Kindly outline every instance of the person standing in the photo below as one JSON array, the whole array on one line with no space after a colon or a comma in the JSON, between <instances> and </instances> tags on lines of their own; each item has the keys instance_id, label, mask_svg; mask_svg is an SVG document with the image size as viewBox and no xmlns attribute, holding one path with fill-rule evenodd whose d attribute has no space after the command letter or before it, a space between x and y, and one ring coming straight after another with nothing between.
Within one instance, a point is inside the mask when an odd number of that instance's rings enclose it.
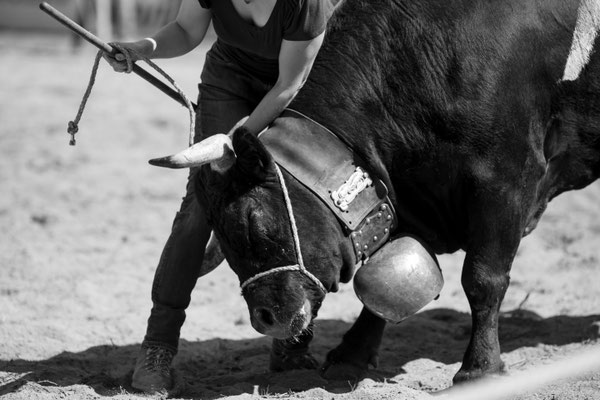
<instances>
[{"instance_id":1,"label":"person standing","mask_svg":"<svg viewBox=\"0 0 600 400\"><path fill-rule=\"evenodd\" d=\"M176 57L188 53L203 41L212 21L217 39L207 54L199 87L195 143L215 133L227 132L242 125L256 135L265 128L288 106L305 82L324 39L326 26L338 0L183 0L177 17L151 37L134 42L118 43L136 60L136 53L152 59ZM188 179L186 193L157 267L152 288L152 307L144 340L137 358L132 380L132 387L147 392L169 390L173 385L171 363L177 352L180 332L193 288L199 275L206 245L211 231L203 211L195 199L193 179ZM127 67L123 53L112 56L108 53L104 56L116 71L125 71Z\"/></svg>"}]
</instances>

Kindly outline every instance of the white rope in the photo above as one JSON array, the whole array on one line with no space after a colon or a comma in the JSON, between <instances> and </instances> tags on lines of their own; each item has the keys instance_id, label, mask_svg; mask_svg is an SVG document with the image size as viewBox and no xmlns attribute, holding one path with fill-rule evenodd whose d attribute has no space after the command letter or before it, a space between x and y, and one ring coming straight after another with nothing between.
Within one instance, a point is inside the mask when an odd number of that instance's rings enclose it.
<instances>
[{"instance_id":1,"label":"white rope","mask_svg":"<svg viewBox=\"0 0 600 400\"><path fill-rule=\"evenodd\" d=\"M263 277L274 273L288 271L303 271L298 264L294 264L296 265L292 265L274 268L257 274L243 282L241 286L242 292L246 286Z\"/></svg>"},{"instance_id":2,"label":"white rope","mask_svg":"<svg viewBox=\"0 0 600 400\"><path fill-rule=\"evenodd\" d=\"M299 237L296 223L291 202L285 181L278 165L275 163L275 167L282 190L291 227L297 260L298 264L274 268L257 274L243 282L240 287L242 291L250 284L261 278L274 273L285 271L294 271L296 270L302 273L315 283L323 293L327 293L327 291L319 279L313 274L305 268L301 251Z\"/></svg>"},{"instance_id":3,"label":"white rope","mask_svg":"<svg viewBox=\"0 0 600 400\"><path fill-rule=\"evenodd\" d=\"M301 251L300 246L299 237L296 223L293 211L291 202L285 181L278 165L275 163L275 169L282 189L290 223L291 225L294 242L298 264L300 268L305 269Z\"/></svg>"},{"instance_id":4,"label":"white rope","mask_svg":"<svg viewBox=\"0 0 600 400\"><path fill-rule=\"evenodd\" d=\"M153 68L169 82L175 88L188 109L189 117L189 129L188 144L190 148L194 143L196 114L191 102L182 89L178 85L173 78L169 75L148 57L130 48L125 47L113 42L110 44L125 56L127 65L126 73L131 73L133 70L133 62L131 54L135 54L140 59L144 61ZM155 48L156 41L154 42L153 47Z\"/></svg>"},{"instance_id":5,"label":"white rope","mask_svg":"<svg viewBox=\"0 0 600 400\"><path fill-rule=\"evenodd\" d=\"M335 191L331 193L331 196L334 201L334 204L343 211L347 210L349 205L363 190L372 185L372 181L367 173L357 166L355 172L349 177L347 181L343 184Z\"/></svg>"}]
</instances>

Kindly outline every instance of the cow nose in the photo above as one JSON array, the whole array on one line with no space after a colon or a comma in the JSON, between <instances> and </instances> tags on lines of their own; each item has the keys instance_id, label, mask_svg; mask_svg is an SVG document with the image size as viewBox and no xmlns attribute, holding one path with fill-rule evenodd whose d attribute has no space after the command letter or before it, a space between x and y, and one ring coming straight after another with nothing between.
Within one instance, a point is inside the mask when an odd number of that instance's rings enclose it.
<instances>
[{"instance_id":1,"label":"cow nose","mask_svg":"<svg viewBox=\"0 0 600 400\"><path fill-rule=\"evenodd\" d=\"M272 327L275 323L275 319L273 313L268 309L263 307L259 307L254 310L254 315L258 322L262 324L264 327L268 328Z\"/></svg>"}]
</instances>

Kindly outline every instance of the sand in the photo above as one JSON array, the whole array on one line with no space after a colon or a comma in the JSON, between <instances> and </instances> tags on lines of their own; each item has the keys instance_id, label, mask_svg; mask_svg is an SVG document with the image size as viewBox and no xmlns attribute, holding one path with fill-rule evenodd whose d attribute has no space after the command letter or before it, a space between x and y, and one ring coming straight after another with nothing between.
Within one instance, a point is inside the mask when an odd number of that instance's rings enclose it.
<instances>
[{"instance_id":1,"label":"sand","mask_svg":"<svg viewBox=\"0 0 600 400\"><path fill-rule=\"evenodd\" d=\"M186 172L156 169L146 161L186 147L188 131L186 110L135 76L115 74L104 64L81 124L76 147L67 146L66 122L74 117L85 87L95 52L90 47L74 54L65 36L44 37L0 32L0 327L0 399L123 398L146 397L129 386L133 362L143 336L150 307L150 289L154 270L184 189ZM325 381L314 371L268 372L269 339L252 330L236 277L225 263L197 283L175 364L182 398L223 399L275 398L280 399L429 399L433 393L450 387L453 375L458 369L469 337L470 321L468 304L459 284L463 252L439 257L446 283L439 299L400 325L387 327L381 348L380 365L359 382ZM600 333L600 182L583 190L564 194L552 202L535 232L524 239L514 263L511 284L503 304L500 331L502 357L511 372L532 370L597 346ZM339 293L328 295L317 322L313 353L322 362L328 350L334 348L362 308L350 285L344 285ZM600 369L518 396L523 400L600 399ZM196 86L207 46L181 59L159 62L194 99Z\"/></svg>"}]
</instances>

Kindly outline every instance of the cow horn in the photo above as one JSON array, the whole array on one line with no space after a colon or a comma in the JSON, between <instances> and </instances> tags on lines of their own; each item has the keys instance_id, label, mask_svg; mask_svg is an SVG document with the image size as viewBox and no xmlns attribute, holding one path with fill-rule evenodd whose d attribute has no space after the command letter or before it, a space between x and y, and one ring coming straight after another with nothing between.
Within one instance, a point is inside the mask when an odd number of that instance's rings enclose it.
<instances>
[{"instance_id":1,"label":"cow horn","mask_svg":"<svg viewBox=\"0 0 600 400\"><path fill-rule=\"evenodd\" d=\"M186 168L197 167L209 163L211 164L212 169L218 172L224 172L230 168L235 162L236 157L230 137L224 134L215 134L174 155L148 160L151 165L170 168Z\"/></svg>"},{"instance_id":2,"label":"cow horn","mask_svg":"<svg viewBox=\"0 0 600 400\"><path fill-rule=\"evenodd\" d=\"M212 271L222 263L225 258L220 247L220 244L213 231L211 235L207 244L206 247L202 264L201 265L199 273L199 277L206 275Z\"/></svg>"}]
</instances>

